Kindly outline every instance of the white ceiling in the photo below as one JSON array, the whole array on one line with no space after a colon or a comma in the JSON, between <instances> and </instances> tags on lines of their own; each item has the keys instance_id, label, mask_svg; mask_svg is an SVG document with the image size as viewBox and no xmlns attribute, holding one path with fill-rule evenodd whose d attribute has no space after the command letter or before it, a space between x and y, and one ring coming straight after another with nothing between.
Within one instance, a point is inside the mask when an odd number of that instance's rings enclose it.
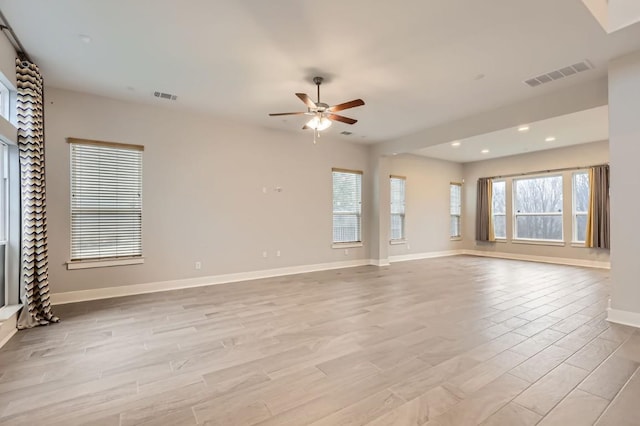
<instances>
[{"instance_id":1,"label":"white ceiling","mask_svg":"<svg viewBox=\"0 0 640 426\"><path fill-rule=\"evenodd\" d=\"M344 129L355 133L348 140L367 142L387 141L450 121L605 76L609 59L640 48L639 26L607 36L580 0L428 0L381 1L237 0L0 0L0 8L35 61L40 65L47 85L128 100L197 110L262 126L299 132L305 117L271 118L267 113L301 110L305 107L294 95L295 91L313 94L312 76L321 75L329 80L323 87L323 101L333 104L357 98L365 99L366 105L343 113L360 121L352 127L338 122L328 131L336 135ZM525 79L584 60L589 59L597 69L532 89L521 82ZM152 97L155 90L177 94L175 104ZM82 42L80 35L91 36L91 43Z\"/></svg>"},{"instance_id":2,"label":"white ceiling","mask_svg":"<svg viewBox=\"0 0 640 426\"><path fill-rule=\"evenodd\" d=\"M414 154L456 162L463 163L550 149L604 140L608 140L609 123L608 118L608 105L532 123L524 123L520 126L489 133L433 146L414 152ZM526 132L517 129L526 127L530 128ZM546 141L551 137L556 139L552 141ZM483 154L482 150L489 150Z\"/></svg>"}]
</instances>

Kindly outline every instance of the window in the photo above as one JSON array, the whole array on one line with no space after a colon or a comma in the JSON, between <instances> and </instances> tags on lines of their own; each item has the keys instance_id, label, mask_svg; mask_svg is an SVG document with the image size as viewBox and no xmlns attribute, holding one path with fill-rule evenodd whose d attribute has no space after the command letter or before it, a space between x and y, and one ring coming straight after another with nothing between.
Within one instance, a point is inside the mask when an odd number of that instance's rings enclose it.
<instances>
[{"instance_id":1,"label":"window","mask_svg":"<svg viewBox=\"0 0 640 426\"><path fill-rule=\"evenodd\" d=\"M495 238L500 239L506 239L506 181L492 181L492 208L494 231Z\"/></svg>"},{"instance_id":2,"label":"window","mask_svg":"<svg viewBox=\"0 0 640 426\"><path fill-rule=\"evenodd\" d=\"M590 189L589 184L589 177L587 172L575 172L573 176L573 241L578 242L585 242L586 234L587 216L589 200L589 193Z\"/></svg>"},{"instance_id":3,"label":"window","mask_svg":"<svg viewBox=\"0 0 640 426\"><path fill-rule=\"evenodd\" d=\"M459 183L451 183L450 186L450 238L456 239L461 238L461 191L462 185Z\"/></svg>"},{"instance_id":4,"label":"window","mask_svg":"<svg viewBox=\"0 0 640 426\"><path fill-rule=\"evenodd\" d=\"M394 241L405 240L405 188L406 178L399 176L390 176L391 217L391 240Z\"/></svg>"},{"instance_id":5,"label":"window","mask_svg":"<svg viewBox=\"0 0 640 426\"><path fill-rule=\"evenodd\" d=\"M0 82L0 116L4 117L7 120L9 120L9 108L10 94L9 90L6 85Z\"/></svg>"},{"instance_id":6,"label":"window","mask_svg":"<svg viewBox=\"0 0 640 426\"><path fill-rule=\"evenodd\" d=\"M362 172L339 169L333 169L333 243L348 243L361 242L361 207L362 185Z\"/></svg>"},{"instance_id":7,"label":"window","mask_svg":"<svg viewBox=\"0 0 640 426\"><path fill-rule=\"evenodd\" d=\"M141 257L142 253L142 146L108 143L75 139L69 139L71 150L71 261L86 260L113 260L119 258Z\"/></svg>"},{"instance_id":8,"label":"window","mask_svg":"<svg viewBox=\"0 0 640 426\"><path fill-rule=\"evenodd\" d=\"M515 239L522 239L556 241L562 241L563 237L562 215L563 199L562 176L547 176L541 177L517 179L513 180L515 220Z\"/></svg>"}]
</instances>

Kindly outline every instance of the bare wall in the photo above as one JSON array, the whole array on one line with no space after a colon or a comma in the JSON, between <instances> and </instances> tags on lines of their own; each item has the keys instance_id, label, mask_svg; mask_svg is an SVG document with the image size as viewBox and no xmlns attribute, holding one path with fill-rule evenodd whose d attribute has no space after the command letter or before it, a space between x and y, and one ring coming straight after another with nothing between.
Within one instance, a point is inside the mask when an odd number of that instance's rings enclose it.
<instances>
[{"instance_id":1,"label":"bare wall","mask_svg":"<svg viewBox=\"0 0 640 426\"><path fill-rule=\"evenodd\" d=\"M571 171L563 172L563 179L564 195L563 202L563 209L565 213L563 222L565 245L559 246L524 244L518 244L510 242L481 243L475 242L476 185L478 178L569 167L585 166L609 162L609 141L601 141L592 143L529 153L490 160L468 163L464 164L465 187L463 209L464 220L463 227L465 235L470 236L465 241L465 249L526 255L588 260L599 261L609 261L609 250L591 249L580 247L572 247L571 242L572 235L571 214L572 208L571 201ZM507 220L507 237L511 236L513 227L508 215ZM507 208L509 213L510 203L510 185L507 181Z\"/></svg>"},{"instance_id":2,"label":"bare wall","mask_svg":"<svg viewBox=\"0 0 640 426\"><path fill-rule=\"evenodd\" d=\"M463 174L463 168L461 164L413 155L401 155L392 157L390 169L392 175L406 176L406 244L391 245L389 253L394 256L453 250L464 248L462 241L451 241L449 235L449 223L450 219L449 202L449 186L451 182L462 182ZM463 239L468 239L471 235L463 234ZM463 184L463 194L466 189Z\"/></svg>"},{"instance_id":3,"label":"bare wall","mask_svg":"<svg viewBox=\"0 0 640 426\"><path fill-rule=\"evenodd\" d=\"M368 147L332 140L329 133L314 146L309 132L288 133L259 128L180 110L124 102L86 94L47 88L46 118L49 249L50 282L54 293L197 277L367 258L366 235L365 247L349 249L349 254L332 248L332 167L364 170L363 192L369 195ZM66 267L70 251L70 218L69 149L66 137L83 138L144 145L143 244L145 264L68 271ZM367 231L367 213L370 207L366 198L363 207L363 229ZM193 264L202 261L202 269L196 271Z\"/></svg>"}]
</instances>

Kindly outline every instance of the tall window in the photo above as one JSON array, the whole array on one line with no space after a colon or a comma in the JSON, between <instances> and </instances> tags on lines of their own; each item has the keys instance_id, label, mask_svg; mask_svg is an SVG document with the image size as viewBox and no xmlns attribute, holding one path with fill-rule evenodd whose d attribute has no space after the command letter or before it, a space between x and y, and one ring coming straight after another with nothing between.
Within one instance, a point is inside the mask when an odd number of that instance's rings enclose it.
<instances>
[{"instance_id":1,"label":"tall window","mask_svg":"<svg viewBox=\"0 0 640 426\"><path fill-rule=\"evenodd\" d=\"M495 238L502 239L506 239L506 181L492 181L492 208L494 231Z\"/></svg>"},{"instance_id":2,"label":"tall window","mask_svg":"<svg viewBox=\"0 0 640 426\"><path fill-rule=\"evenodd\" d=\"M8 88L4 84L0 82L0 116L4 117L7 120L9 120L9 101L10 93Z\"/></svg>"},{"instance_id":3,"label":"tall window","mask_svg":"<svg viewBox=\"0 0 640 426\"><path fill-rule=\"evenodd\" d=\"M563 199L562 176L547 176L543 177L513 179L515 228L515 239L525 239L555 241L562 241L563 237L562 215Z\"/></svg>"},{"instance_id":4,"label":"tall window","mask_svg":"<svg viewBox=\"0 0 640 426\"><path fill-rule=\"evenodd\" d=\"M138 257L142 256L142 146L108 143L75 139L69 139L71 150L71 260L90 260Z\"/></svg>"},{"instance_id":5,"label":"tall window","mask_svg":"<svg viewBox=\"0 0 640 426\"><path fill-rule=\"evenodd\" d=\"M362 186L362 172L339 169L333 169L333 243L342 243L361 242L361 208Z\"/></svg>"},{"instance_id":6,"label":"tall window","mask_svg":"<svg viewBox=\"0 0 640 426\"><path fill-rule=\"evenodd\" d=\"M390 187L391 209L391 240L399 241L405 239L405 188L406 178L399 176L390 176Z\"/></svg>"},{"instance_id":7,"label":"tall window","mask_svg":"<svg viewBox=\"0 0 640 426\"><path fill-rule=\"evenodd\" d=\"M573 240L576 242L584 242L586 235L587 216L589 200L589 177L587 172L576 172L573 176Z\"/></svg>"},{"instance_id":8,"label":"tall window","mask_svg":"<svg viewBox=\"0 0 640 426\"><path fill-rule=\"evenodd\" d=\"M451 183L450 186L450 238L454 239L461 238L461 191L462 185L459 183Z\"/></svg>"}]
</instances>

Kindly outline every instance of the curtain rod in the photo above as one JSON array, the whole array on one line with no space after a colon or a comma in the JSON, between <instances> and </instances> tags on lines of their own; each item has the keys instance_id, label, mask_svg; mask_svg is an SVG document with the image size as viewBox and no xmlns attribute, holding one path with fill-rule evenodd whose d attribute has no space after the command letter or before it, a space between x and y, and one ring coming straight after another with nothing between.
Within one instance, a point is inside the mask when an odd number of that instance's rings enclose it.
<instances>
[{"instance_id":1,"label":"curtain rod","mask_svg":"<svg viewBox=\"0 0 640 426\"><path fill-rule=\"evenodd\" d=\"M33 62L15 33L9 24L4 15L0 10L0 21L3 21L0 25L0 30L5 30L5 35L9 41L13 46L20 60L27 60L32 63Z\"/></svg>"},{"instance_id":2,"label":"curtain rod","mask_svg":"<svg viewBox=\"0 0 640 426\"><path fill-rule=\"evenodd\" d=\"M515 177L532 175L557 172L575 170L589 169L589 168L601 166L605 165L609 165L607 162L602 164L583 166L568 167L562 168L550 169L535 171L521 173L505 174L506 175L492 176L484 179L495 179Z\"/></svg>"}]
</instances>

